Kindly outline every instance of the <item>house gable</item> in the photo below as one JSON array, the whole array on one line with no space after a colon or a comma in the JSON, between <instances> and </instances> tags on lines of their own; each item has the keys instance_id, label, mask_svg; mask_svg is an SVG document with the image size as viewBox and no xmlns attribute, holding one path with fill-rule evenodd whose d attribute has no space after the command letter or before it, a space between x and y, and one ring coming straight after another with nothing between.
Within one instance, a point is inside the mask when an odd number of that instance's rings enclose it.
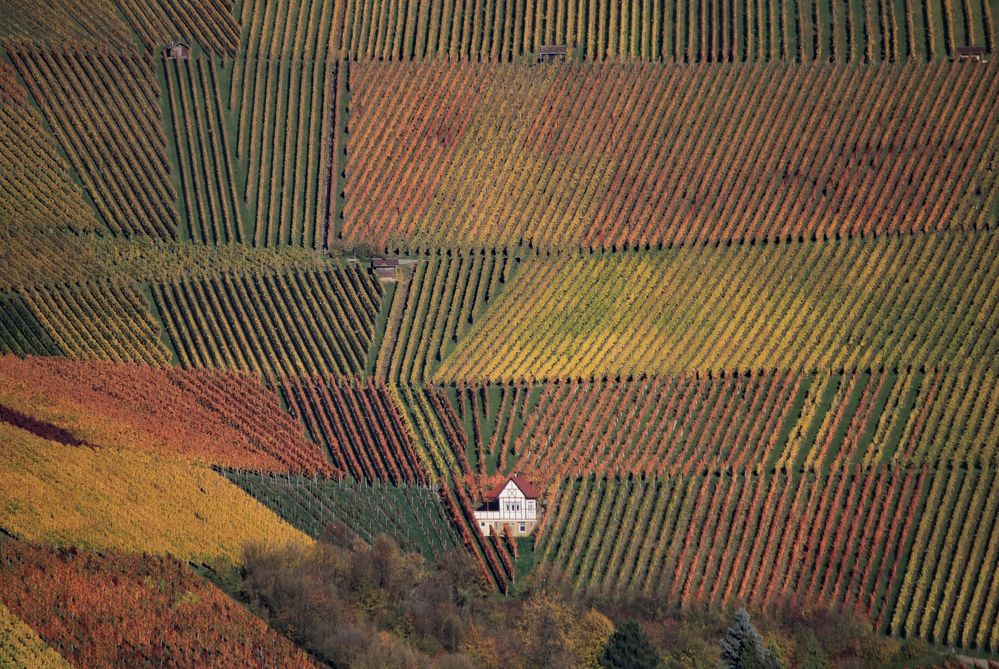
<instances>
[{"instance_id":1,"label":"house gable","mask_svg":"<svg viewBox=\"0 0 999 669\"><path fill-rule=\"evenodd\" d=\"M536 500L539 498L539 494L532 484L523 477L518 475L514 475L507 478L505 482L498 485L484 495L485 499L497 499L502 496L513 494L507 491L516 491L515 494L522 498Z\"/></svg>"}]
</instances>

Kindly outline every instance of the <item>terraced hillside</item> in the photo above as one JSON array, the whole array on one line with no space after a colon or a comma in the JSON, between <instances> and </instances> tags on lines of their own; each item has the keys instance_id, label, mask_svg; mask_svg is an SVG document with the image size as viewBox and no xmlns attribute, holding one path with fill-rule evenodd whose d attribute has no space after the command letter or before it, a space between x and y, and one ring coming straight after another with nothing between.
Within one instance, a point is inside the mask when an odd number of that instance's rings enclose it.
<instances>
[{"instance_id":1,"label":"terraced hillside","mask_svg":"<svg viewBox=\"0 0 999 669\"><path fill-rule=\"evenodd\" d=\"M0 663L154 664L167 644L179 658L299 666L315 660L199 575L242 561L244 546L262 541L309 547L339 521L368 543L384 533L431 561L469 564L489 587L513 594L538 565L594 599L688 611L724 611L740 602L764 613L802 604L859 614L879 635L999 656L999 109L996 0L768 0L537 0L306 0L27 0L0 9L0 500ZM531 540L484 536L473 513L484 493L513 474L525 475L541 492L542 517ZM91 608L72 625L52 624L45 607ZM550 46L566 46L566 58L539 59Z\"/></svg>"}]
</instances>

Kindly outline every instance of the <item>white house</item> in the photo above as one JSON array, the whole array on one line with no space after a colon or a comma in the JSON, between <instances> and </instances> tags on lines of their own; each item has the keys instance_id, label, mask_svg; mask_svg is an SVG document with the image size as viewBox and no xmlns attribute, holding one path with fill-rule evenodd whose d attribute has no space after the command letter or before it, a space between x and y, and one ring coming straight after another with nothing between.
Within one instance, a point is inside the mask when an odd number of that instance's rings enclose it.
<instances>
[{"instance_id":1,"label":"white house","mask_svg":"<svg viewBox=\"0 0 999 669\"><path fill-rule=\"evenodd\" d=\"M501 532L503 525L509 525L513 536L524 536L530 534L537 524L539 496L533 485L521 476L512 476L486 494L482 505L473 512L480 530L485 536L489 536L494 532Z\"/></svg>"}]
</instances>

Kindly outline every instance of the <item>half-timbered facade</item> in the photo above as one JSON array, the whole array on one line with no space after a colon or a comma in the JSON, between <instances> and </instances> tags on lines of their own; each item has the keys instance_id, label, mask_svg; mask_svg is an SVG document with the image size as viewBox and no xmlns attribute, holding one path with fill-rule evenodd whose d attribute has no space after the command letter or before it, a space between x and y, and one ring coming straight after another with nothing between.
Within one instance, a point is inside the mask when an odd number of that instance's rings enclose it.
<instances>
[{"instance_id":1,"label":"half-timbered facade","mask_svg":"<svg viewBox=\"0 0 999 669\"><path fill-rule=\"evenodd\" d=\"M539 496L533 485L521 476L511 476L486 494L483 503L474 513L480 531L486 536L502 531L503 525L509 525L513 536L525 536L531 533L537 524Z\"/></svg>"}]
</instances>

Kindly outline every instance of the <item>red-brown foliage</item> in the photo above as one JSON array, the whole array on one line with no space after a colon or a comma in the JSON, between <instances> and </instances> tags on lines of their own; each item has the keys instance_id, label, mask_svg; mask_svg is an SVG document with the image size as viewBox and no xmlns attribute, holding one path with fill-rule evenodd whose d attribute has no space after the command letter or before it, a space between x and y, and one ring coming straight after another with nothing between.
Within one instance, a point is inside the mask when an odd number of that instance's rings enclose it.
<instances>
[{"instance_id":1,"label":"red-brown foliage","mask_svg":"<svg viewBox=\"0 0 999 669\"><path fill-rule=\"evenodd\" d=\"M170 558L127 554L104 555L77 549L58 550L15 541L0 543L0 600L74 665L95 667L157 666L164 667L209 666L315 666L310 659L291 643L180 562Z\"/></svg>"},{"instance_id":2,"label":"red-brown foliage","mask_svg":"<svg viewBox=\"0 0 999 669\"><path fill-rule=\"evenodd\" d=\"M0 61L0 103L24 104L26 97L26 93L24 89L17 80L17 76L15 71L11 66L4 62Z\"/></svg>"},{"instance_id":3,"label":"red-brown foliage","mask_svg":"<svg viewBox=\"0 0 999 669\"><path fill-rule=\"evenodd\" d=\"M334 474L319 446L309 442L294 419L281 409L277 396L249 374L226 371L159 369L142 365L105 362L81 362L67 359L5 356L0 359L0 385L22 385L44 397L46 403L71 403L81 408L89 421L94 415L125 427L116 445L132 445L142 449L178 453L222 466L270 471ZM57 416L34 416L73 432L84 428L65 410ZM34 413L26 406L17 406L22 413Z\"/></svg>"},{"instance_id":4,"label":"red-brown foliage","mask_svg":"<svg viewBox=\"0 0 999 669\"><path fill-rule=\"evenodd\" d=\"M293 415L300 418L314 436L329 448L335 463L358 479L416 483L426 482L409 434L403 425L397 409L383 386L369 379L367 383L306 378L285 380L281 383L288 397Z\"/></svg>"}]
</instances>

